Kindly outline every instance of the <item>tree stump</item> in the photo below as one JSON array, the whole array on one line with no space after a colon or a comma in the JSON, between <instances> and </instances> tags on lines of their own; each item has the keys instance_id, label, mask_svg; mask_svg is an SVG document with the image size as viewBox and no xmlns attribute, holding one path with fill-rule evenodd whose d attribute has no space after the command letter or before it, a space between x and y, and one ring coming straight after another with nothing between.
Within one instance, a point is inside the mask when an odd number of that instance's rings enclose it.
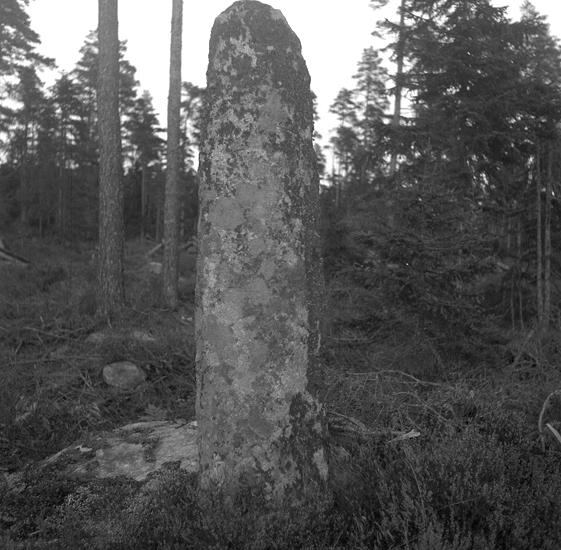
<instances>
[{"instance_id":1,"label":"tree stump","mask_svg":"<svg viewBox=\"0 0 561 550\"><path fill-rule=\"evenodd\" d=\"M217 17L211 32L206 105L203 117L200 162L200 199L196 324L197 370L197 419L199 428L200 488L217 488L235 492L243 488L258 489L268 502L281 501L296 503L323 491L327 477L324 409L319 400L321 326L325 302L318 219L319 180L312 140L313 113L309 74L301 52L301 43L280 12L259 1L238 1Z\"/></svg>"}]
</instances>

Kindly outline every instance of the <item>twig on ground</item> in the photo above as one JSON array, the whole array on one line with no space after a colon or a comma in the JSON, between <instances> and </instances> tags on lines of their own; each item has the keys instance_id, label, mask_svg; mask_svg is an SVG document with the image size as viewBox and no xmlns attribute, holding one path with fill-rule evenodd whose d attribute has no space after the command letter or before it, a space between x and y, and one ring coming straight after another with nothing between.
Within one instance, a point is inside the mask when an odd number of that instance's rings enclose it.
<instances>
[{"instance_id":1,"label":"twig on ground","mask_svg":"<svg viewBox=\"0 0 561 550\"><path fill-rule=\"evenodd\" d=\"M65 340L73 340L75 339L67 335L60 335L50 332L44 331L40 329L34 328L35 327L24 326L23 329L38 333L43 335L58 339Z\"/></svg>"},{"instance_id":2,"label":"twig on ground","mask_svg":"<svg viewBox=\"0 0 561 550\"><path fill-rule=\"evenodd\" d=\"M392 430L376 430L369 428L362 422L351 417L332 411L327 411L327 421L330 432L339 435L348 436L352 436L365 439L386 436L388 433L396 437L388 442L393 442L418 437L421 433L413 429L407 432Z\"/></svg>"},{"instance_id":3,"label":"twig on ground","mask_svg":"<svg viewBox=\"0 0 561 550\"><path fill-rule=\"evenodd\" d=\"M394 432L392 432L392 434L399 433L396 437L388 442L388 443L392 443L397 441L401 441L409 439L418 437L421 435L419 431L414 429L413 429L406 433Z\"/></svg>"},{"instance_id":4,"label":"twig on ground","mask_svg":"<svg viewBox=\"0 0 561 550\"><path fill-rule=\"evenodd\" d=\"M349 373L350 375L361 376L367 376L373 374L387 374L385 373L394 374L398 374L405 377L411 378L416 384L436 386L441 388L444 384L425 381L419 379L414 376L399 370L379 370L381 371L376 371L364 373Z\"/></svg>"},{"instance_id":5,"label":"twig on ground","mask_svg":"<svg viewBox=\"0 0 561 550\"><path fill-rule=\"evenodd\" d=\"M546 426L557 440L560 445L561 443L561 436L557 430L549 423L546 423Z\"/></svg>"},{"instance_id":6,"label":"twig on ground","mask_svg":"<svg viewBox=\"0 0 561 550\"><path fill-rule=\"evenodd\" d=\"M425 407L431 411L438 417L443 421L448 424L451 424L451 421L447 419L439 413L432 407L429 405L424 401L417 395L413 393L409 392L396 392L395 396L400 395L406 395L411 396L417 399L421 403L423 407Z\"/></svg>"},{"instance_id":7,"label":"twig on ground","mask_svg":"<svg viewBox=\"0 0 561 550\"><path fill-rule=\"evenodd\" d=\"M63 361L67 362L71 360L92 359L100 359L103 357L100 355L86 355L82 356L65 356L61 358L40 358L22 361L14 361L12 366L16 366L35 363L52 362L59 362Z\"/></svg>"},{"instance_id":8,"label":"twig on ground","mask_svg":"<svg viewBox=\"0 0 561 550\"><path fill-rule=\"evenodd\" d=\"M538 423L538 430L541 444L542 452L545 452L545 437L543 427L543 423L546 410L548 409L550 405L552 400L555 396L559 396L561 399L561 389L559 389L554 391L548 395L544 402L539 416Z\"/></svg>"},{"instance_id":9,"label":"twig on ground","mask_svg":"<svg viewBox=\"0 0 561 550\"><path fill-rule=\"evenodd\" d=\"M163 240L162 242L158 244L146 253L145 256L148 258L158 251L159 249L163 248Z\"/></svg>"}]
</instances>

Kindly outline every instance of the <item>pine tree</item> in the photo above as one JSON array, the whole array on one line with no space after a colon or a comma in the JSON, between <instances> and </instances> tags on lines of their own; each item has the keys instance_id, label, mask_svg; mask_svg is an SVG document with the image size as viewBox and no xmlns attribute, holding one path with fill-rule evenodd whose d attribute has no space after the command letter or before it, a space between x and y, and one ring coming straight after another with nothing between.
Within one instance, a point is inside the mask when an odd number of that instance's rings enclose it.
<instances>
[{"instance_id":1,"label":"pine tree","mask_svg":"<svg viewBox=\"0 0 561 550\"><path fill-rule=\"evenodd\" d=\"M1 0L0 5L0 144L5 145L9 156L13 161L17 159L17 166L19 177L19 189L17 195L2 198L10 204L5 205L11 213L18 209L20 221L27 225L33 192L34 163L32 156L37 127L38 100L44 101L42 86L37 80L37 71L42 67L53 65L53 60L40 55L36 49L40 42L39 36L31 27L29 18L26 12L29 0ZM24 89L27 85L32 86L28 94ZM37 96L38 90L41 98Z\"/></svg>"},{"instance_id":2,"label":"pine tree","mask_svg":"<svg viewBox=\"0 0 561 550\"><path fill-rule=\"evenodd\" d=\"M35 63L36 69L40 66L53 66L53 60L42 56L35 49L40 43L40 39L37 33L32 30L26 10L30 0L1 0L0 5L0 101L0 132L6 130L12 115L12 109L3 101L13 81L10 77L17 77L19 71L23 68Z\"/></svg>"},{"instance_id":3,"label":"pine tree","mask_svg":"<svg viewBox=\"0 0 561 550\"><path fill-rule=\"evenodd\" d=\"M72 231L80 231L82 235L93 237L97 227L98 215L99 147L98 126L99 50L97 31L92 31L88 35L80 51L81 56L75 68L70 75L77 89L79 99L76 128L78 132L73 150L74 161L76 165L72 194L75 213ZM123 150L128 151L131 147L128 127L127 123L135 104L137 85L135 78L136 69L126 60L126 42L119 42L119 110L123 123L121 127Z\"/></svg>"},{"instance_id":4,"label":"pine tree","mask_svg":"<svg viewBox=\"0 0 561 550\"><path fill-rule=\"evenodd\" d=\"M183 0L173 0L172 7L171 39L170 52L170 78L168 102L168 115L167 119L168 127L167 154L166 183L164 214L164 251L163 274L163 288L164 300L169 307L176 308L178 304L178 268L179 240L179 199L181 168L180 135L181 93L181 61L183 10Z\"/></svg>"},{"instance_id":5,"label":"pine tree","mask_svg":"<svg viewBox=\"0 0 561 550\"><path fill-rule=\"evenodd\" d=\"M388 107L388 102L386 90L386 83L388 79L387 71L379 54L372 46L364 50L355 75L353 77L356 81L354 100L358 115L358 125L361 129L361 139L364 149L370 149L374 147L376 127L382 122Z\"/></svg>"},{"instance_id":6,"label":"pine tree","mask_svg":"<svg viewBox=\"0 0 561 550\"><path fill-rule=\"evenodd\" d=\"M82 105L80 99L80 90L77 84L69 74L63 73L53 86L51 90L51 98L55 112L56 120L52 123L56 133L53 139L56 150L55 156L58 174L56 180L56 223L59 233L71 237L73 232L73 207L74 197L73 189L74 185L73 166L78 164L80 158L77 151L77 145L80 141L80 137L84 134L84 122L82 116Z\"/></svg>"},{"instance_id":7,"label":"pine tree","mask_svg":"<svg viewBox=\"0 0 561 550\"><path fill-rule=\"evenodd\" d=\"M335 130L335 135L330 139L338 165L338 174L331 175L337 190L336 196L338 203L342 193L346 193L348 199L352 199L367 191L375 177L383 171L384 151L379 150L378 146L380 133L384 133L384 117L388 104L386 90L387 72L377 51L371 47L364 50L355 75L356 85L353 89L342 88L331 106L330 112L336 115L340 124Z\"/></svg>"},{"instance_id":8,"label":"pine tree","mask_svg":"<svg viewBox=\"0 0 561 550\"><path fill-rule=\"evenodd\" d=\"M461 299L470 297L464 292L492 263L491 243L495 245L496 254L512 266L512 293L501 311L508 309L513 319L516 311L521 321L531 309L521 300L522 263L534 238L525 228L534 211L527 206L536 204L536 218L542 207L545 227L538 229L538 252L543 251L542 277L538 273L538 286L543 282L542 308L546 311L548 258L552 255L547 245L551 208L547 202L552 192L547 182L552 181L547 147L538 148L542 142L556 140L556 128L560 121L559 52L534 14L528 13L520 23L505 18L504 9L496 8L485 0L465 1L416 0L407 3L405 14L406 40L404 44L405 70L403 83L412 99L413 116L399 131L403 161L397 174L400 187L396 188L399 210L399 224L383 248L394 265L401 265L404 278L395 287L410 291L401 303L415 306L421 319L427 319L443 333L465 314L463 334L475 334L480 313L474 299L467 299L460 308ZM432 282L426 289L419 287L419 281ZM454 314L445 313L450 306L459 307ZM536 169L536 158L541 158L540 167ZM441 250L439 257L430 250ZM450 226L445 220L456 220Z\"/></svg>"},{"instance_id":9,"label":"pine tree","mask_svg":"<svg viewBox=\"0 0 561 550\"><path fill-rule=\"evenodd\" d=\"M536 297L536 310L539 332L546 337L548 333L552 308L552 279L559 275L552 272L555 265L552 247L553 231L553 199L557 191L553 189L558 178L561 137L559 130L561 99L560 95L561 73L561 52L557 40L552 37L545 17L539 15L531 3L525 2L522 7L522 15L520 26L523 33L521 48L526 60L522 73L525 91L523 100L531 107L526 118L526 135L533 143L533 147L529 148L525 159L528 165L533 164L534 182L527 181L529 187L533 182L536 193L535 197ZM532 217L528 200L518 200L516 206L520 216ZM522 311L522 303L518 304ZM522 324L523 316L519 316Z\"/></svg>"},{"instance_id":10,"label":"pine tree","mask_svg":"<svg viewBox=\"0 0 561 550\"><path fill-rule=\"evenodd\" d=\"M335 130L335 135L330 139L333 149L334 154L338 162L337 187L342 190L343 187L347 187L348 180L354 170L354 161L357 156L360 147L358 130L358 110L355 100L355 92L346 88L342 88L330 108L330 112L336 115L339 121L339 125Z\"/></svg>"},{"instance_id":11,"label":"pine tree","mask_svg":"<svg viewBox=\"0 0 561 550\"><path fill-rule=\"evenodd\" d=\"M100 156L100 194L99 245L98 272L98 310L101 315L109 317L118 311L124 304L124 233L121 143L119 105L119 52L118 29L118 0L99 0L99 76L98 113Z\"/></svg>"},{"instance_id":12,"label":"pine tree","mask_svg":"<svg viewBox=\"0 0 561 550\"><path fill-rule=\"evenodd\" d=\"M128 132L129 142L126 154L129 165L128 181L138 181L133 178L133 174L140 174L140 205L140 233L143 237L149 229L150 197L150 189L154 170L159 170L161 165L164 147L164 141L158 134L161 130L158 122L158 118L153 106L152 98L149 92L145 90L140 97L136 99L134 107L129 114L128 120L124 123Z\"/></svg>"},{"instance_id":13,"label":"pine tree","mask_svg":"<svg viewBox=\"0 0 561 550\"><path fill-rule=\"evenodd\" d=\"M97 31L91 31L87 36L84 44L80 50L81 57L70 75L78 88L81 106L82 130L77 150L83 157L77 162L89 170L97 157L97 97L99 86L99 47ZM126 42L122 41L119 44L119 111L123 121L123 134L124 148L128 147L128 127L126 123L132 110L134 109L138 83L135 78L136 69L126 59Z\"/></svg>"},{"instance_id":14,"label":"pine tree","mask_svg":"<svg viewBox=\"0 0 561 550\"><path fill-rule=\"evenodd\" d=\"M385 114L389 105L386 90L386 84L388 80L388 75L378 52L372 46L364 50L355 75L356 85L354 92L354 102L356 106L358 118L357 125L359 129L360 149L356 159L358 175L362 188L371 182L373 176L381 173L384 162L382 153L377 150L378 135L382 130Z\"/></svg>"},{"instance_id":15,"label":"pine tree","mask_svg":"<svg viewBox=\"0 0 561 550\"><path fill-rule=\"evenodd\" d=\"M181 96L181 148L182 160L181 162L182 170L186 171L193 167L194 151L193 147L198 147L200 133L199 124L201 111L205 93L205 89L186 81L182 83Z\"/></svg>"},{"instance_id":16,"label":"pine tree","mask_svg":"<svg viewBox=\"0 0 561 550\"><path fill-rule=\"evenodd\" d=\"M38 118L36 157L36 169L39 176L34 187L34 217L38 225L39 237L45 236L48 231L51 235L57 228L57 200L59 185L59 166L57 162L58 148L58 134L57 127L58 119L53 98L49 95L44 100Z\"/></svg>"},{"instance_id":17,"label":"pine tree","mask_svg":"<svg viewBox=\"0 0 561 550\"><path fill-rule=\"evenodd\" d=\"M41 64L43 63L52 64L52 60L41 56L35 49L40 43L39 35L31 29L29 17L25 10L29 4L29 0L1 0L0 5L0 76L14 75L21 67L26 66L33 62Z\"/></svg>"},{"instance_id":18,"label":"pine tree","mask_svg":"<svg viewBox=\"0 0 561 550\"><path fill-rule=\"evenodd\" d=\"M12 161L18 168L20 184L20 221L25 227L30 221L30 214L36 189L38 176L36 168L37 158L37 143L41 112L45 105L46 101L42 83L33 65L19 68L18 81L12 91L12 98L21 106L14 110L14 117L11 127L12 135L10 145L11 157Z\"/></svg>"}]
</instances>

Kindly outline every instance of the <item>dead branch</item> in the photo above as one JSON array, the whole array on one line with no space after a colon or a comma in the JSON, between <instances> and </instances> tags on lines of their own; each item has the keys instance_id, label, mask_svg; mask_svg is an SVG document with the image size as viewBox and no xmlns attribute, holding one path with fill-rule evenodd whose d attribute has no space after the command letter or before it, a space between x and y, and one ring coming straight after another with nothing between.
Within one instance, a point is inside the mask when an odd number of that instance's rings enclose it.
<instances>
[{"instance_id":1,"label":"dead branch","mask_svg":"<svg viewBox=\"0 0 561 550\"><path fill-rule=\"evenodd\" d=\"M6 265L14 265L20 267L27 267L31 263L24 258L13 253L7 250L0 238L0 267Z\"/></svg>"},{"instance_id":2,"label":"dead branch","mask_svg":"<svg viewBox=\"0 0 561 550\"><path fill-rule=\"evenodd\" d=\"M163 240L162 242L158 244L145 254L146 257L149 258L159 250L162 248L163 248Z\"/></svg>"},{"instance_id":3,"label":"dead branch","mask_svg":"<svg viewBox=\"0 0 561 550\"><path fill-rule=\"evenodd\" d=\"M163 240L162 242L158 244L145 254L146 258L149 258L157 252L164 247L164 245ZM179 251L182 251L190 247L194 246L192 239L188 239L190 240L183 244L179 247Z\"/></svg>"},{"instance_id":4,"label":"dead branch","mask_svg":"<svg viewBox=\"0 0 561 550\"><path fill-rule=\"evenodd\" d=\"M539 416L538 423L538 430L541 444L542 452L545 452L545 448L544 421L544 417L547 410L550 407L552 399L557 396L561 397L561 389L559 389L554 391L548 395L544 402ZM555 436L555 434L551 431L551 427L546 424L551 433Z\"/></svg>"},{"instance_id":5,"label":"dead branch","mask_svg":"<svg viewBox=\"0 0 561 550\"><path fill-rule=\"evenodd\" d=\"M366 441L386 436L389 434L395 437L388 442L398 441L417 437L421 434L416 430L412 430L406 432L391 430L375 430L368 428L365 424L358 420L348 416L332 411L327 411L327 423L329 433L340 443L344 440Z\"/></svg>"},{"instance_id":6,"label":"dead branch","mask_svg":"<svg viewBox=\"0 0 561 550\"><path fill-rule=\"evenodd\" d=\"M410 379L416 384L423 385L427 385L439 387L443 387L443 384L439 383L425 381L421 380L410 374L397 370L380 370L376 371L363 373L348 373L351 375L360 376L364 376L384 374L396 374Z\"/></svg>"}]
</instances>

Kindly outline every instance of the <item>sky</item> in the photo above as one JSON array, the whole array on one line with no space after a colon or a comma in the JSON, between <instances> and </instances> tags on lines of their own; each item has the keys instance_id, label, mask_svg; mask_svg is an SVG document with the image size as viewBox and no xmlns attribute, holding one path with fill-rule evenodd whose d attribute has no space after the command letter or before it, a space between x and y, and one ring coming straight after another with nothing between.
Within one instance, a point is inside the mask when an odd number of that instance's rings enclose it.
<instances>
[{"instance_id":1,"label":"sky","mask_svg":"<svg viewBox=\"0 0 561 550\"><path fill-rule=\"evenodd\" d=\"M323 144L327 143L328 134L336 125L336 120L329 113L329 107L342 87L352 88L354 75L363 50L369 46L380 47L380 43L370 34L375 30L377 21L385 17L395 21L399 0L392 0L384 10L374 10L369 7L369 0L264 0L282 11L290 26L299 37L312 81L311 85L318 98L319 122L316 129L324 136ZM171 0L119 0L119 38L127 41L127 59L137 70L136 78L140 83L140 90L148 90L151 94L162 125L165 126L169 80L169 50L171 19ZM97 27L98 0L32 0L27 10L33 28L41 38L40 52L55 59L60 70L71 72L80 57L79 51L89 31ZM215 18L231 4L234 0L212 0L192 1L186 0L184 4L182 80L205 87L210 33ZM547 15L553 35L561 37L561 2L557 0L532 0L539 13ZM492 0L494 6L507 6L509 18L518 19L520 6L524 0ZM45 74L45 81L50 85L49 76Z\"/></svg>"}]
</instances>

